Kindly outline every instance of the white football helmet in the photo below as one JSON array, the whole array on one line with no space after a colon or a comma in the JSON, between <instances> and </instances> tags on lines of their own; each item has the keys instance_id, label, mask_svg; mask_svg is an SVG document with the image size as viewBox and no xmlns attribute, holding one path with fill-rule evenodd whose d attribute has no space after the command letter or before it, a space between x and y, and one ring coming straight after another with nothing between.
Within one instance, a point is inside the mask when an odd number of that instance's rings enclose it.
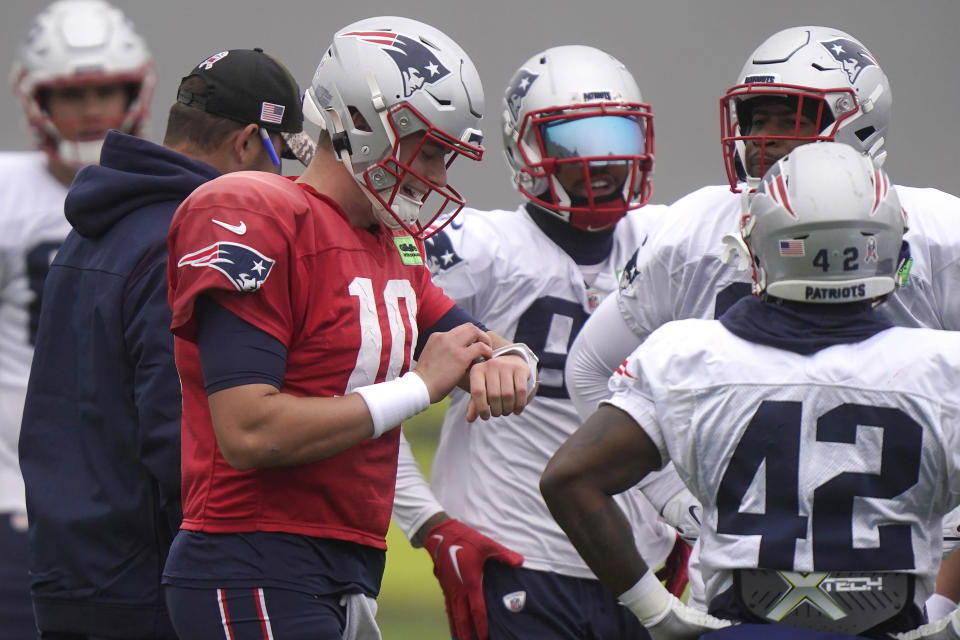
<instances>
[{"instance_id":1,"label":"white football helmet","mask_svg":"<svg viewBox=\"0 0 960 640\"><path fill-rule=\"evenodd\" d=\"M843 31L824 27L803 26L786 29L771 36L752 53L739 74L737 84L729 89L720 101L721 117L721 137L725 166L732 190L739 192L739 183L748 182L748 188L754 188L757 181L780 155L761 152L761 170L749 176L744 143L750 140L764 150L768 140L779 139L844 142L870 157L881 167L886 155L885 145L891 114L891 92L887 78L874 57L862 43ZM797 111L814 122L817 134L812 136L751 136L751 107L757 99L778 100Z\"/></svg>"},{"instance_id":2,"label":"white football helmet","mask_svg":"<svg viewBox=\"0 0 960 640\"><path fill-rule=\"evenodd\" d=\"M654 135L651 109L643 101L637 83L623 64L609 54L588 46L570 45L550 48L531 57L515 73L504 93L502 119L504 148L514 185L525 198L576 228L589 232L611 229L627 211L644 205L649 200L654 157ZM564 181L580 193L570 193L559 180L565 174Z\"/></svg>"},{"instance_id":3,"label":"white football helmet","mask_svg":"<svg viewBox=\"0 0 960 640\"><path fill-rule=\"evenodd\" d=\"M121 11L102 0L58 0L38 15L21 47L11 75L14 92L24 105L28 124L34 133L37 147L66 164L76 167L98 163L103 140L73 141L65 139L46 111L44 96L46 90L53 88L113 84L128 85L129 102L127 112L110 127L136 135L145 135L149 108L156 79L151 57L144 42Z\"/></svg>"},{"instance_id":4,"label":"white football helmet","mask_svg":"<svg viewBox=\"0 0 960 640\"><path fill-rule=\"evenodd\" d=\"M465 204L465 200L451 185L438 185L410 169L423 144L430 142L440 145L449 156L447 167L460 154L474 160L482 159L482 135L478 126L485 105L479 73L467 55L453 40L435 28L415 20L399 17L379 17L356 22L338 31L319 64L304 99L305 116L328 131L337 154L371 200L379 221L392 228L400 228L417 237L427 238L441 228L431 224L443 213L445 225ZM414 155L404 163L399 156L400 140L408 134L424 133ZM423 194L407 194L400 189L402 179L409 173L427 189ZM421 208L431 194L437 194L439 203L421 215ZM360 115L366 123L355 124L354 115Z\"/></svg>"},{"instance_id":5,"label":"white football helmet","mask_svg":"<svg viewBox=\"0 0 960 640\"><path fill-rule=\"evenodd\" d=\"M789 300L816 303L843 303L881 298L895 289L898 271L904 258L902 237L906 228L906 215L886 174L868 157L846 144L826 142L800 146L776 162L767 172L751 200L748 214L741 221L741 234L750 254L754 272L755 292Z\"/></svg>"}]
</instances>

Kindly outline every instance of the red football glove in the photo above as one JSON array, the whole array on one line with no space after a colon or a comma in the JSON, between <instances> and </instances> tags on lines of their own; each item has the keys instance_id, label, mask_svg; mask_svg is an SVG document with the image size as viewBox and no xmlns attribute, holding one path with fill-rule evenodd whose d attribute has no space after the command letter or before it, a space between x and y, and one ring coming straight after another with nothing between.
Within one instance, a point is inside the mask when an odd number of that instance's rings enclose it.
<instances>
[{"instance_id":1,"label":"red football glove","mask_svg":"<svg viewBox=\"0 0 960 640\"><path fill-rule=\"evenodd\" d=\"M431 528L423 544L434 561L434 572L444 593L445 603L452 636L459 640L486 640L488 636L487 619L482 582L484 563L490 560L513 566L522 565L523 557L455 519L451 519Z\"/></svg>"},{"instance_id":2,"label":"red football glove","mask_svg":"<svg viewBox=\"0 0 960 640\"><path fill-rule=\"evenodd\" d=\"M688 583L688 561L692 548L684 539L677 535L674 545L664 564L655 574L658 580L665 581L665 588L677 598L681 597Z\"/></svg>"}]
</instances>

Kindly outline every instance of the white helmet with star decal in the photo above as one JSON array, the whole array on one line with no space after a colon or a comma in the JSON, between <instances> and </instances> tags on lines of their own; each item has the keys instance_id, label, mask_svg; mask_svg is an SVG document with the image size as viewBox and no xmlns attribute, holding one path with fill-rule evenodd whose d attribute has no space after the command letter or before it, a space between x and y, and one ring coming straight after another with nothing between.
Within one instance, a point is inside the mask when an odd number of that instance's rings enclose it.
<instances>
[{"instance_id":1,"label":"white helmet with star decal","mask_svg":"<svg viewBox=\"0 0 960 640\"><path fill-rule=\"evenodd\" d=\"M438 229L430 226L442 213L452 217L466 202L451 185L440 185L412 172L411 163L427 142L438 144L447 159L447 167L458 155L479 161L483 151L479 122L485 105L479 74L469 57L453 40L435 28L415 20L399 17L381 17L362 20L339 30L319 64L304 100L305 116L328 131L336 153L372 201L379 221L393 228L402 228L416 237L426 238ZM403 177L412 173L426 189L426 193L407 193L400 188ZM412 155L400 152L400 140L414 133L422 136ZM420 211L431 193L439 196L439 206Z\"/></svg>"}]
</instances>

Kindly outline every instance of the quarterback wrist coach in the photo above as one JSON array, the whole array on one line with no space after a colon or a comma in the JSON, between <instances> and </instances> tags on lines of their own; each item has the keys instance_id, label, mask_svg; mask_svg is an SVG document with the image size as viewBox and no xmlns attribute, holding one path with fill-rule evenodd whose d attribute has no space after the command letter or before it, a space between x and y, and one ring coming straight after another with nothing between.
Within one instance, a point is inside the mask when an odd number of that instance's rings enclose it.
<instances>
[{"instance_id":1,"label":"quarterback wrist coach","mask_svg":"<svg viewBox=\"0 0 960 640\"><path fill-rule=\"evenodd\" d=\"M360 387L354 390L364 399L373 421L374 431L372 438L377 438L387 431L426 409L430 406L429 390L421 377L412 370L393 380Z\"/></svg>"},{"instance_id":2,"label":"quarterback wrist coach","mask_svg":"<svg viewBox=\"0 0 960 640\"><path fill-rule=\"evenodd\" d=\"M521 357L526 361L531 373L527 381L527 395L531 393L536 385L538 376L538 367L539 359L527 345L523 343L512 343L493 350L491 358L507 355L517 355Z\"/></svg>"}]
</instances>

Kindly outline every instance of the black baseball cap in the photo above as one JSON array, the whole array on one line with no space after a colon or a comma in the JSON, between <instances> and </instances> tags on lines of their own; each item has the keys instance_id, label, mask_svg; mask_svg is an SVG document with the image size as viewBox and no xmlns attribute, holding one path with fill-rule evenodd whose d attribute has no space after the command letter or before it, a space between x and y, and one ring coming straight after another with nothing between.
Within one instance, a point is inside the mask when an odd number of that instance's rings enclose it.
<instances>
[{"instance_id":1,"label":"black baseball cap","mask_svg":"<svg viewBox=\"0 0 960 640\"><path fill-rule=\"evenodd\" d=\"M197 77L204 81L208 92L203 95L180 89L177 100L184 105L202 110L208 113L245 124L253 123L268 131L281 133L287 142L288 147L306 166L313 154L315 144L303 131L303 118L300 89L293 77L283 64L259 48L222 51L208 57L195 67L182 80Z\"/></svg>"}]
</instances>

